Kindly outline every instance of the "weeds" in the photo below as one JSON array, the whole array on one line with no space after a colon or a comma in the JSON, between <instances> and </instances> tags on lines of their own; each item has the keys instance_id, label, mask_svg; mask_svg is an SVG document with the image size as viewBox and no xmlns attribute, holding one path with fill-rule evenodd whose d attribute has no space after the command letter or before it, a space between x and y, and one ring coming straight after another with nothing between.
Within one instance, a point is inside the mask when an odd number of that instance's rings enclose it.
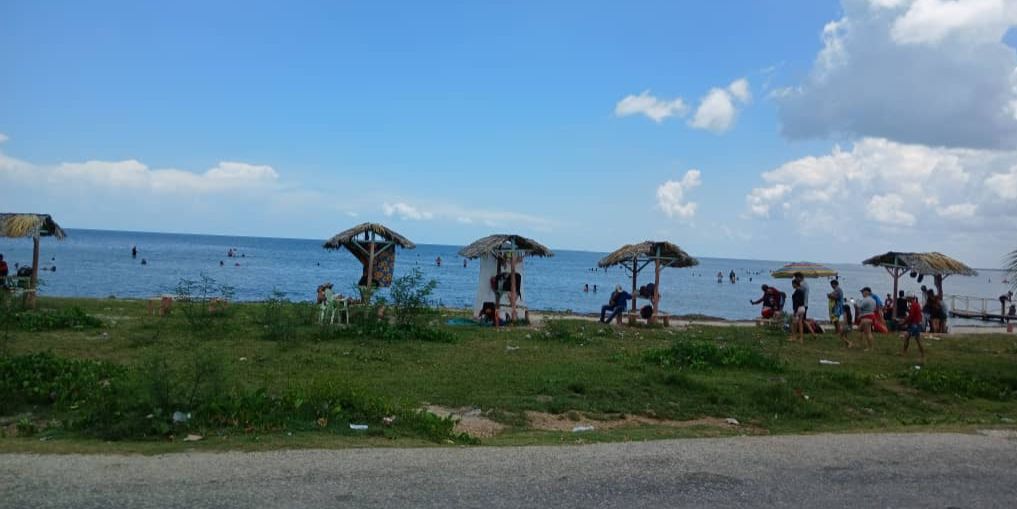
<instances>
[{"instance_id":1,"label":"weeds","mask_svg":"<svg viewBox=\"0 0 1017 509\"><path fill-rule=\"evenodd\" d=\"M201 274L198 280L181 279L178 284L176 292L175 305L180 308L189 327L191 335L196 339L211 339L222 335L228 326L228 319L231 314L229 304L234 295L234 288L220 283L206 274Z\"/></svg>"},{"instance_id":2,"label":"weeds","mask_svg":"<svg viewBox=\"0 0 1017 509\"><path fill-rule=\"evenodd\" d=\"M719 367L734 368L747 368L768 371L779 371L783 368L781 362L757 349L742 345L720 345L711 341L679 339L674 341L669 348L649 350L643 354L645 361L665 367L673 367L681 369L706 369Z\"/></svg>"}]
</instances>

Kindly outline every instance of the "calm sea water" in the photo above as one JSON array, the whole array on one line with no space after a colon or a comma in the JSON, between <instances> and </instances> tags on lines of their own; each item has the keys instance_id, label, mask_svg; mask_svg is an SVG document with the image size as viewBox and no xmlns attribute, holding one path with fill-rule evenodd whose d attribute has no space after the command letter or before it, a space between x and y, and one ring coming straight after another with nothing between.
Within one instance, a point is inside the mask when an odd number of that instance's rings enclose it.
<instances>
[{"instance_id":1,"label":"calm sea water","mask_svg":"<svg viewBox=\"0 0 1017 509\"><path fill-rule=\"evenodd\" d=\"M351 294L360 274L360 265L348 251L326 251L321 247L323 240L307 240L88 230L69 230L66 240L42 239L41 267L57 266L56 272L41 271L42 295L135 298L144 298L173 292L181 278L195 279L203 273L234 287L239 300L259 300L268 297L276 288L294 300L313 300L318 283L332 280L338 292ZM697 313L731 319L748 319L758 315L758 307L750 306L749 299L759 298L761 283L774 284L791 294L789 280L772 280L768 274L788 261L771 261L700 258L701 265L690 269L665 269L662 274L662 309L677 314ZM555 257L527 259L525 288L530 309L588 312L598 312L616 283L630 289L630 280L622 269L594 270L597 262L605 253L557 250ZM422 245L413 250L401 250L397 256L397 276L418 267L427 277L439 281L435 297L445 306L471 307L478 278L478 261L468 261L466 268L456 253L462 246ZM1006 291L1001 271L982 270L977 277L949 277L945 284L945 293L994 299ZM831 266L838 270L846 295L857 297L859 288L869 285L882 296L893 289L884 269L842 264ZM10 263L31 264L31 241L27 239L0 239L0 251ZM827 280L811 280L810 308L826 312ZM910 278L902 279L904 291L916 290L920 285ZM646 269L639 284L652 281L652 268ZM725 276L734 269L740 280L733 284ZM582 292L584 284L597 285L599 292ZM225 254L232 247L243 257L230 258ZM131 257L130 251L135 244L139 250L137 259ZM444 260L440 268L434 262L438 255ZM721 283L716 282L718 271L725 275Z\"/></svg>"}]
</instances>

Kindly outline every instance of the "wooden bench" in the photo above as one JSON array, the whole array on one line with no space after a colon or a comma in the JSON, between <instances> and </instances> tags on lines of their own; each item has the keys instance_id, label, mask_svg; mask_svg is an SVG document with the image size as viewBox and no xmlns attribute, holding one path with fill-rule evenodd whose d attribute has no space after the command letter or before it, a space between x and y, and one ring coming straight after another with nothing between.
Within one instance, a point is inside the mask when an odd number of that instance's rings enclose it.
<instances>
[{"instance_id":1,"label":"wooden bench","mask_svg":"<svg viewBox=\"0 0 1017 509\"><path fill-rule=\"evenodd\" d=\"M627 319L628 325L635 325L642 317L639 311L629 311L618 315L616 321L618 324L622 324L622 315ZM670 315L667 313L660 312L656 315L651 317L647 322L649 324L655 323L659 320L666 327L670 327Z\"/></svg>"}]
</instances>

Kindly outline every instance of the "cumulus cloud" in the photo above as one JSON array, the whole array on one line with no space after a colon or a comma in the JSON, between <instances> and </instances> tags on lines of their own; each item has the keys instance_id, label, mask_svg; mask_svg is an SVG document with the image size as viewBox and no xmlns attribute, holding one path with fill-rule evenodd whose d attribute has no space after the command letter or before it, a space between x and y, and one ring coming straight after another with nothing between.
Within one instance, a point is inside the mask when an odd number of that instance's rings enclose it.
<instances>
[{"instance_id":1,"label":"cumulus cloud","mask_svg":"<svg viewBox=\"0 0 1017 509\"><path fill-rule=\"evenodd\" d=\"M657 200L659 208L670 218L690 219L695 215L697 208L697 203L687 201L686 194L691 190L701 185L701 175L699 170L689 169L679 181L669 180L660 185L657 189Z\"/></svg>"},{"instance_id":2,"label":"cumulus cloud","mask_svg":"<svg viewBox=\"0 0 1017 509\"><path fill-rule=\"evenodd\" d=\"M765 185L754 188L746 197L747 215L761 218L790 219L804 229L818 219L842 217L841 226L854 225L860 228L869 225L921 230L963 227L969 229L996 227L999 220L1014 221L1017 217L1017 152L942 148L902 144L883 139L865 138L855 143L850 151L836 147L827 155L796 159L762 174Z\"/></svg>"},{"instance_id":3,"label":"cumulus cloud","mask_svg":"<svg viewBox=\"0 0 1017 509\"><path fill-rule=\"evenodd\" d=\"M735 81L725 88L713 88L702 98L693 117L688 124L695 128L704 129L716 133L722 133L730 129L734 123L738 112L736 103L744 104L752 100L747 80L743 78Z\"/></svg>"},{"instance_id":4,"label":"cumulus cloud","mask_svg":"<svg viewBox=\"0 0 1017 509\"><path fill-rule=\"evenodd\" d=\"M683 116L687 113L688 108L681 97L669 100L655 97L647 90L638 95L628 95L617 103L615 109L615 115L620 117L641 114L658 123L672 116Z\"/></svg>"},{"instance_id":5,"label":"cumulus cloud","mask_svg":"<svg viewBox=\"0 0 1017 509\"><path fill-rule=\"evenodd\" d=\"M89 161L81 163L62 163L49 172L49 178L54 181L87 182L98 186L125 189L146 190L165 192L203 193L233 189L259 187L269 187L275 184L278 179L278 174L272 167L264 165L255 165L239 162L221 162L216 166L202 173L196 173L174 169L153 169L135 160L123 161Z\"/></svg>"},{"instance_id":6,"label":"cumulus cloud","mask_svg":"<svg viewBox=\"0 0 1017 509\"><path fill-rule=\"evenodd\" d=\"M772 96L778 104L783 134L793 139L839 135L886 138L901 142L940 146L978 148L1013 148L1017 143L1017 51L1003 42L1004 33L1017 23L1017 2L1005 0L842 0L844 17L826 24L821 35L823 45L807 78L801 83L778 91Z\"/></svg>"},{"instance_id":7,"label":"cumulus cloud","mask_svg":"<svg viewBox=\"0 0 1017 509\"><path fill-rule=\"evenodd\" d=\"M396 216L405 220L429 220L433 218L433 213L421 210L413 206L403 202L399 202L392 204L385 202L382 206L383 213L389 217Z\"/></svg>"}]
</instances>

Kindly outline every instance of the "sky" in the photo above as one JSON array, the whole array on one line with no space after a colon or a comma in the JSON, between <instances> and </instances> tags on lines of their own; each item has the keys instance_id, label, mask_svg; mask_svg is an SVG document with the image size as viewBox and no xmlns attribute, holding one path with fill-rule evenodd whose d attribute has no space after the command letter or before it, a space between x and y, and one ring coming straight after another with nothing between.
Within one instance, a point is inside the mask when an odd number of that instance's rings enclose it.
<instances>
[{"instance_id":1,"label":"sky","mask_svg":"<svg viewBox=\"0 0 1017 509\"><path fill-rule=\"evenodd\" d=\"M840 0L672 2L583 2L75 2L0 2L0 210L51 213L64 227L323 239L363 221L382 222L419 243L464 244L489 233L520 233L556 248L605 251L647 239L671 240L695 256L853 263L887 250L940 251L978 267L999 267L1017 239L1017 0Z\"/></svg>"}]
</instances>

